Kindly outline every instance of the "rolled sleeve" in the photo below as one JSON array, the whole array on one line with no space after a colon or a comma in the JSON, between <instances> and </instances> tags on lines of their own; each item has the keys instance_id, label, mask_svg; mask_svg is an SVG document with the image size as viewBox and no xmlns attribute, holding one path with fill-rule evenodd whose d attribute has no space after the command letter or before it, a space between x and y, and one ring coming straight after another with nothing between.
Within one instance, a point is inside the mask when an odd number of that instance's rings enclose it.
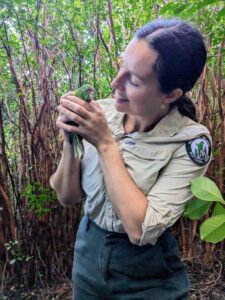
<instances>
[{"instance_id":1,"label":"rolled sleeve","mask_svg":"<svg viewBox=\"0 0 225 300\"><path fill-rule=\"evenodd\" d=\"M168 228L172 226L179 218L183 213L187 203L193 196L190 187L190 182L193 178L204 175L208 167L208 164L204 166L199 166L192 161L187 154L185 144L174 153L174 154L167 166L161 171L157 180L147 195L148 205L144 221L142 225L142 229L143 233L139 245L151 244L154 245L157 241L158 237Z\"/></svg>"}]
</instances>

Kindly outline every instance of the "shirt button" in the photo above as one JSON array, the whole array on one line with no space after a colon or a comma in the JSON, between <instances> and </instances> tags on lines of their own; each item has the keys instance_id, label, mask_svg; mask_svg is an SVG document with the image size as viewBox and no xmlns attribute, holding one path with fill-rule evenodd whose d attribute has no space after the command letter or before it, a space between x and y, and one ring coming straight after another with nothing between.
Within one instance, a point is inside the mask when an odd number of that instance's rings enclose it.
<instances>
[{"instance_id":1,"label":"shirt button","mask_svg":"<svg viewBox=\"0 0 225 300\"><path fill-rule=\"evenodd\" d=\"M133 140L129 139L126 139L125 142L125 144L131 145L135 145L136 144Z\"/></svg>"}]
</instances>

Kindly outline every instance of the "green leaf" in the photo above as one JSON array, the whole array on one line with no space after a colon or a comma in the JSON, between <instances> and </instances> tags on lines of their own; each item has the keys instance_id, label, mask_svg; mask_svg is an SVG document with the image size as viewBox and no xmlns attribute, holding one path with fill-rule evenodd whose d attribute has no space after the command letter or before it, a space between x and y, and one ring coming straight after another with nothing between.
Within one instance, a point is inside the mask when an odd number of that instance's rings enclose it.
<instances>
[{"instance_id":1,"label":"green leaf","mask_svg":"<svg viewBox=\"0 0 225 300\"><path fill-rule=\"evenodd\" d=\"M200 235L201 239L207 241L207 242L216 243L220 242L225 239L225 214L221 214L223 215L217 215L210 218L205 221L200 227Z\"/></svg>"},{"instance_id":2,"label":"green leaf","mask_svg":"<svg viewBox=\"0 0 225 300\"><path fill-rule=\"evenodd\" d=\"M41 200L43 202L47 202L47 201L49 197L48 195L42 194L38 196L39 200Z\"/></svg>"},{"instance_id":3,"label":"green leaf","mask_svg":"<svg viewBox=\"0 0 225 300\"><path fill-rule=\"evenodd\" d=\"M198 4L197 6L198 10L203 8L209 5L211 5L215 3L218 3L220 1L216 0L205 0L199 3Z\"/></svg>"},{"instance_id":4,"label":"green leaf","mask_svg":"<svg viewBox=\"0 0 225 300\"><path fill-rule=\"evenodd\" d=\"M163 14L169 11L174 8L174 3L169 3L165 5L160 9L160 14Z\"/></svg>"},{"instance_id":5,"label":"green leaf","mask_svg":"<svg viewBox=\"0 0 225 300\"><path fill-rule=\"evenodd\" d=\"M182 11L186 9L187 5L185 4L186 5L181 5L173 11L175 12L173 13L178 14L182 12Z\"/></svg>"},{"instance_id":6,"label":"green leaf","mask_svg":"<svg viewBox=\"0 0 225 300\"><path fill-rule=\"evenodd\" d=\"M10 266L11 265L15 264L16 260L17 259L13 259L9 261Z\"/></svg>"},{"instance_id":7,"label":"green leaf","mask_svg":"<svg viewBox=\"0 0 225 300\"><path fill-rule=\"evenodd\" d=\"M194 195L198 198L205 201L216 201L225 204L225 202L217 186L213 181L206 177L202 176L196 178L191 181L191 190Z\"/></svg>"},{"instance_id":8,"label":"green leaf","mask_svg":"<svg viewBox=\"0 0 225 300\"><path fill-rule=\"evenodd\" d=\"M224 214L225 214L225 209L219 202L217 203L216 204L216 205L213 210L212 215L213 216Z\"/></svg>"},{"instance_id":9,"label":"green leaf","mask_svg":"<svg viewBox=\"0 0 225 300\"><path fill-rule=\"evenodd\" d=\"M185 209L184 216L192 220L196 220L201 218L209 209L211 206L212 202L207 202L203 200L197 199L192 199L187 205Z\"/></svg>"},{"instance_id":10,"label":"green leaf","mask_svg":"<svg viewBox=\"0 0 225 300\"><path fill-rule=\"evenodd\" d=\"M225 16L225 7L224 7L217 13L217 17L220 17L218 18Z\"/></svg>"}]
</instances>

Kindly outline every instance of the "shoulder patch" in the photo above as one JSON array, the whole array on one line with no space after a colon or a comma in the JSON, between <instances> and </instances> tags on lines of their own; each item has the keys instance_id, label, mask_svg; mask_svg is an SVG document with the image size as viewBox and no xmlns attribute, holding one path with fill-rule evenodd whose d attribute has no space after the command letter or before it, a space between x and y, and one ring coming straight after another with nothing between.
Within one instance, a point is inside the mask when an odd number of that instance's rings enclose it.
<instances>
[{"instance_id":1,"label":"shoulder patch","mask_svg":"<svg viewBox=\"0 0 225 300\"><path fill-rule=\"evenodd\" d=\"M189 156L193 162L200 166L204 166L205 165L210 161L211 153L211 143L208 137L204 135L186 142L186 150Z\"/></svg>"}]
</instances>

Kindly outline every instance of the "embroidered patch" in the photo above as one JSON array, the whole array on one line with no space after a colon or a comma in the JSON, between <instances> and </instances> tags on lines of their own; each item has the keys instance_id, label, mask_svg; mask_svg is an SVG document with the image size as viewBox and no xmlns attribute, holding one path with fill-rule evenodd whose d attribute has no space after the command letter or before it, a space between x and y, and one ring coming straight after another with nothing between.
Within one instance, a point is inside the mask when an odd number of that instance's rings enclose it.
<instances>
[{"instance_id":1,"label":"embroidered patch","mask_svg":"<svg viewBox=\"0 0 225 300\"><path fill-rule=\"evenodd\" d=\"M208 137L204 135L186 142L186 149L189 156L192 160L194 162L198 165L203 166L207 164L210 160L211 154L211 143Z\"/></svg>"}]
</instances>

